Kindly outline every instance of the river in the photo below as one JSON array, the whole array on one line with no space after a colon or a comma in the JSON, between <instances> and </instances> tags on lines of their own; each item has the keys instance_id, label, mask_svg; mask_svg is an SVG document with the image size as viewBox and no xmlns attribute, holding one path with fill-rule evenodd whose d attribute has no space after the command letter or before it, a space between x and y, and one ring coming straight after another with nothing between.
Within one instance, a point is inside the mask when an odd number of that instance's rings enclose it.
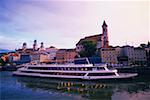
<instances>
[{"instance_id":1,"label":"river","mask_svg":"<svg viewBox=\"0 0 150 100\"><path fill-rule=\"evenodd\" d=\"M106 82L96 81L84 81L72 80L52 79L44 78L22 77L12 76L12 72L10 71L1 71L0 74L0 99L3 100L150 100L150 78L140 77L133 79L135 80L125 81Z\"/></svg>"}]
</instances>

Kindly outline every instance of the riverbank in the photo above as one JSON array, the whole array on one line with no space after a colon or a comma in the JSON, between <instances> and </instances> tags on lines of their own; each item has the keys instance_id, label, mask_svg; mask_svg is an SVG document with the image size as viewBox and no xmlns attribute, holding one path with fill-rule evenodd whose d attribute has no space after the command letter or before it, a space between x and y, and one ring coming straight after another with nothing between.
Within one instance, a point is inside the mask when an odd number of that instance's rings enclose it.
<instances>
[{"instance_id":1,"label":"riverbank","mask_svg":"<svg viewBox=\"0 0 150 100\"><path fill-rule=\"evenodd\" d=\"M1 66L1 71L16 71L18 69L17 66Z\"/></svg>"}]
</instances>

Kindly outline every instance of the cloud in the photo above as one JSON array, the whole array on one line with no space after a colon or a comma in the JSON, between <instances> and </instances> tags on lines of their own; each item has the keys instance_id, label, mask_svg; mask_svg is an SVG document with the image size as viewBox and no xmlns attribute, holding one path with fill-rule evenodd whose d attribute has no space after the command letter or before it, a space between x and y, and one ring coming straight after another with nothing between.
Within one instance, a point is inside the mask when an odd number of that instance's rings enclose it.
<instances>
[{"instance_id":1,"label":"cloud","mask_svg":"<svg viewBox=\"0 0 150 100\"><path fill-rule=\"evenodd\" d=\"M18 41L15 40L9 37L6 37L1 35L0 38L0 48L3 49L12 49L10 50L14 49L14 47L18 46L16 45Z\"/></svg>"},{"instance_id":2,"label":"cloud","mask_svg":"<svg viewBox=\"0 0 150 100\"><path fill-rule=\"evenodd\" d=\"M15 38L10 36L6 36L5 34L0 32L0 49L6 49L13 50L18 49L22 47L23 42L27 42L29 44L26 46L31 47L32 43L33 42L29 39L25 37L24 38L22 37L18 37L16 36Z\"/></svg>"},{"instance_id":3,"label":"cloud","mask_svg":"<svg viewBox=\"0 0 150 100\"><path fill-rule=\"evenodd\" d=\"M4 26L3 27L2 25L3 29L1 29L5 31L9 28L7 27L9 24L10 28L8 29L12 31L10 32L5 32L8 33L10 36L10 33L14 32L16 33L13 35L17 35L17 34L23 37L33 38L34 39L38 39L39 41L46 40L45 42L54 44L53 43L55 40L55 45L58 45L59 47L63 47L62 44L65 44L65 46L74 47L75 45L74 43L74 46L71 46L74 42L75 41L79 40L81 36L83 36L84 35L80 32L82 31L84 33L86 32L86 28L82 27L85 26L88 24L84 17L79 14L78 10L80 9L80 11L85 9L81 9L79 8L83 8L80 3L73 3L63 2L59 3L55 2L45 2L47 3L36 2L32 3L27 2L21 5L19 9L12 7L14 8L8 11L9 14L12 10L12 13L15 12L15 16L13 13L11 17L11 19L12 21ZM69 43L68 41L72 42L72 44L68 45ZM15 36L13 37L16 38Z\"/></svg>"},{"instance_id":4,"label":"cloud","mask_svg":"<svg viewBox=\"0 0 150 100\"><path fill-rule=\"evenodd\" d=\"M71 2L67 1L52 1L46 0L42 1L38 0L3 0L0 3L0 18L0 31L3 37L14 42L12 48L17 47L16 42L28 42L30 48L34 39L36 39L40 42L43 41L46 47L52 45L65 48L74 47L81 37L97 34L103 33L102 32L101 26L104 19L105 19L108 26L110 44L115 45L122 45L126 41L134 41L138 43L147 41L148 28L147 19L148 21L147 11L147 7L145 2L115 2L117 1L111 2L94 2L86 1L88 2L79 1L75 1ZM137 36L133 40L132 36ZM2 40L1 43L6 44Z\"/></svg>"}]
</instances>

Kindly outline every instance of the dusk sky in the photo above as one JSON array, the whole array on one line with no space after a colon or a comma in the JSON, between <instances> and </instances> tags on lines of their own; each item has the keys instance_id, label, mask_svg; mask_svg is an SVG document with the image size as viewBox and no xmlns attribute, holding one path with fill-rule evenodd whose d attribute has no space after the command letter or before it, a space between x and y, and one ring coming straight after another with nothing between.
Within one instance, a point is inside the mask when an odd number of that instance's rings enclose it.
<instances>
[{"instance_id":1,"label":"dusk sky","mask_svg":"<svg viewBox=\"0 0 150 100\"><path fill-rule=\"evenodd\" d=\"M21 48L23 42L27 42L27 47L32 47L33 41L36 39L38 43L43 42L45 47L54 46L58 48L74 48L76 43L83 37L102 33L102 26L104 19L108 25L108 29L109 41L110 45L117 46L127 45L125 44L137 46L142 43L147 43L150 38L150 25L149 27L150 19L149 21L150 13L150 2L146 1L93 1L95 2L85 0L81 1L80 0L76 1L66 1L60 0L56 1L46 0L0 0L0 49L11 49L13 50L17 48Z\"/></svg>"}]
</instances>

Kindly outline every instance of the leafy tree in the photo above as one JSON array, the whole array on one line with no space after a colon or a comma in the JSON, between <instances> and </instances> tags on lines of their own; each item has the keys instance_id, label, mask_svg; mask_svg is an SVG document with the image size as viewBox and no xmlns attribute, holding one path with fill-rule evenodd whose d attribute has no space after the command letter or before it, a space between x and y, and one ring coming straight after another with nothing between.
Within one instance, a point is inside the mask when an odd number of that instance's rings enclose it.
<instances>
[{"instance_id":1,"label":"leafy tree","mask_svg":"<svg viewBox=\"0 0 150 100\"><path fill-rule=\"evenodd\" d=\"M148 42L147 47L150 47L150 42Z\"/></svg>"},{"instance_id":2,"label":"leafy tree","mask_svg":"<svg viewBox=\"0 0 150 100\"><path fill-rule=\"evenodd\" d=\"M2 66L6 64L6 62L4 62L0 57L0 65L2 65Z\"/></svg>"},{"instance_id":3,"label":"leafy tree","mask_svg":"<svg viewBox=\"0 0 150 100\"><path fill-rule=\"evenodd\" d=\"M96 49L96 44L91 41L84 41L80 44L82 44L84 49L83 50L79 52L80 57L91 57L95 55Z\"/></svg>"},{"instance_id":4,"label":"leafy tree","mask_svg":"<svg viewBox=\"0 0 150 100\"><path fill-rule=\"evenodd\" d=\"M142 48L145 48L146 46L146 44L140 44L141 49Z\"/></svg>"}]
</instances>

